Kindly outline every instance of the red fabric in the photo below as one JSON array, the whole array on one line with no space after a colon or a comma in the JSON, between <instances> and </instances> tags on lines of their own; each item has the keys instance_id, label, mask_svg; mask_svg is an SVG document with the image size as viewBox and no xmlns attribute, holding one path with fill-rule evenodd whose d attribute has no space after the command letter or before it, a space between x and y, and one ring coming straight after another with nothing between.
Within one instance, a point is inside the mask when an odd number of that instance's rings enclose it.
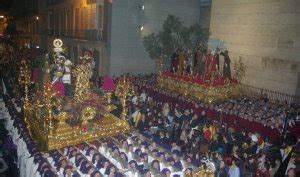
<instances>
[{"instance_id":1,"label":"red fabric","mask_svg":"<svg viewBox=\"0 0 300 177\"><path fill-rule=\"evenodd\" d=\"M210 74L216 71L217 67L217 61L216 56L212 55L213 54L208 54L206 57L206 67L208 70L206 71Z\"/></svg>"},{"instance_id":2,"label":"red fabric","mask_svg":"<svg viewBox=\"0 0 300 177\"><path fill-rule=\"evenodd\" d=\"M102 89L109 92L113 91L115 89L115 85L113 79L110 77L108 76L104 78Z\"/></svg>"},{"instance_id":3,"label":"red fabric","mask_svg":"<svg viewBox=\"0 0 300 177\"><path fill-rule=\"evenodd\" d=\"M65 97L65 90L63 82L59 81L60 82L55 82L53 85L54 90L58 91L57 92L57 96L63 97L64 95Z\"/></svg>"},{"instance_id":4,"label":"red fabric","mask_svg":"<svg viewBox=\"0 0 300 177\"><path fill-rule=\"evenodd\" d=\"M209 141L212 139L212 134L210 130L206 130L204 133L204 138Z\"/></svg>"},{"instance_id":5,"label":"red fabric","mask_svg":"<svg viewBox=\"0 0 300 177\"><path fill-rule=\"evenodd\" d=\"M32 82L38 82L39 75L37 74L39 73L38 68L34 68L32 72Z\"/></svg>"}]
</instances>

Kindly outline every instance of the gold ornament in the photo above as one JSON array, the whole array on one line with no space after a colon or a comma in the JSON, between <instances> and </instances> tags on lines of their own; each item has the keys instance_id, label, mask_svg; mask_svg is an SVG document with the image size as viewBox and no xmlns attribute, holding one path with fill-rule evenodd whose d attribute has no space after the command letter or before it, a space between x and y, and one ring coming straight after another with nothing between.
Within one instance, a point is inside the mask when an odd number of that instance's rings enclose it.
<instances>
[{"instance_id":1,"label":"gold ornament","mask_svg":"<svg viewBox=\"0 0 300 177\"><path fill-rule=\"evenodd\" d=\"M223 86L221 86L215 87L211 85L207 86L194 83L195 82L181 80L161 75L159 75L157 79L159 84L160 88L170 90L170 91L178 93L187 97L192 100L200 100L206 103L210 103L210 104L215 102L237 97L240 95L240 84L230 84L228 83Z\"/></svg>"},{"instance_id":2,"label":"gold ornament","mask_svg":"<svg viewBox=\"0 0 300 177\"><path fill-rule=\"evenodd\" d=\"M135 94L134 93L133 85L130 80L126 79L126 76L124 76L123 79L118 82L117 85L115 92L116 96L118 96L120 99L122 107L123 107L123 111L121 116L123 120L126 120L127 112L126 102L127 98Z\"/></svg>"},{"instance_id":3,"label":"gold ornament","mask_svg":"<svg viewBox=\"0 0 300 177\"><path fill-rule=\"evenodd\" d=\"M80 143L93 141L101 138L105 138L130 132L131 128L125 119L121 120L108 112L104 104L103 103L104 110L101 109L103 116L97 118L98 106L85 106L90 104L91 95L89 89L89 79L91 75L91 64L88 60L84 60L82 64L78 65L75 71L76 79L76 89L75 98L71 99L76 101L74 104L67 101L66 102L62 102L53 88L50 79L46 79L43 81L44 88L42 92L37 92L33 104L25 102L24 117L30 134L42 151L46 151L63 148L69 146L73 146ZM30 71L26 65L22 65L20 78L20 83L27 85L30 83ZM62 108L71 108L78 109L80 113L70 113ZM71 124L71 120L75 118L73 116L79 117L81 119L81 123ZM101 106L103 98L99 97L96 101L100 108ZM27 100L28 89L25 89L25 101ZM127 94L122 91L122 95L126 97ZM46 74L48 78L49 73L46 69ZM125 92L128 88L124 85ZM87 122L91 119L90 123Z\"/></svg>"},{"instance_id":4,"label":"gold ornament","mask_svg":"<svg viewBox=\"0 0 300 177\"><path fill-rule=\"evenodd\" d=\"M84 62L84 60L81 64L77 65L73 73L76 78L75 93L75 98L74 96L75 101L80 102L82 102L90 97L90 81L89 81L92 74L92 64L88 62Z\"/></svg>"}]
</instances>

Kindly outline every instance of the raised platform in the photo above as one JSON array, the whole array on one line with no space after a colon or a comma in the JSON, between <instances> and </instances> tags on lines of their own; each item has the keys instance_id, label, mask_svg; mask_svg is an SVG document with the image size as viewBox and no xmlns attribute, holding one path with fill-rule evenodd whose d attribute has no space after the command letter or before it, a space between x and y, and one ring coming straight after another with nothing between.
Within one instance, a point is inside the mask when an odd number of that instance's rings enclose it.
<instances>
[{"instance_id":1,"label":"raised platform","mask_svg":"<svg viewBox=\"0 0 300 177\"><path fill-rule=\"evenodd\" d=\"M65 147L79 144L84 142L88 142L96 140L100 138L104 138L126 133L130 132L131 128L125 119L120 119L111 114L103 102L103 97L97 97L78 104L72 100L64 101L62 105L63 109L59 111L50 118L46 111L45 107L40 106L36 104L27 105L25 111L25 120L27 124L27 127L32 137L36 141L41 151L48 151Z\"/></svg>"},{"instance_id":2,"label":"raised platform","mask_svg":"<svg viewBox=\"0 0 300 177\"><path fill-rule=\"evenodd\" d=\"M202 101L206 103L212 103L232 98L240 96L240 84L235 80L227 80L221 77L218 77L214 79L204 78L193 76L188 75L184 76L180 76L176 74L168 72L164 72L158 76L158 83L161 88L165 89L190 97L190 98Z\"/></svg>"}]
</instances>

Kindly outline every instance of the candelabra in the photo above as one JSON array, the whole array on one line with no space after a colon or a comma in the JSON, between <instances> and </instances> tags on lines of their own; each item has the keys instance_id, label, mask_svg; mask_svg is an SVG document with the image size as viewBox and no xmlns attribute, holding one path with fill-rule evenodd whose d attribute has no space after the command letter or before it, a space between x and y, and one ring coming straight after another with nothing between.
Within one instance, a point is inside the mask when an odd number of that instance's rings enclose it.
<instances>
[{"instance_id":1,"label":"candelabra","mask_svg":"<svg viewBox=\"0 0 300 177\"><path fill-rule=\"evenodd\" d=\"M47 133L48 131L51 136L53 132L53 110L52 112L53 107L57 107L58 109L61 105L61 102L57 96L57 93L53 88L52 84L49 82L44 85L44 89L43 94L44 98L43 102L45 107L46 107L47 112L47 116L45 117L44 124L44 129ZM48 123L48 127L46 127L47 125Z\"/></svg>"},{"instance_id":2,"label":"candelabra","mask_svg":"<svg viewBox=\"0 0 300 177\"><path fill-rule=\"evenodd\" d=\"M29 68L25 60L21 60L21 64L20 71L19 79L18 79L20 84L23 85L24 85L25 96L24 101L24 107L23 105L24 110L29 109L29 101L28 92L28 88L31 82L31 73ZM29 116L25 114L24 116L24 120L28 129L30 128L30 124L28 123L27 116Z\"/></svg>"},{"instance_id":3,"label":"candelabra","mask_svg":"<svg viewBox=\"0 0 300 177\"><path fill-rule=\"evenodd\" d=\"M19 83L22 85L24 85L25 94L24 103L24 108L28 107L29 102L28 93L28 86L30 85L31 81L30 82L31 77L31 73L29 68L25 60L22 60L21 63L19 79Z\"/></svg>"},{"instance_id":4,"label":"candelabra","mask_svg":"<svg viewBox=\"0 0 300 177\"><path fill-rule=\"evenodd\" d=\"M123 120L126 120L127 113L127 109L126 104L127 97L134 95L134 89L131 81L125 78L127 77L125 76L124 75L123 79L119 80L117 84L117 86L115 91L116 97L117 95L120 99L123 109L121 116L122 121Z\"/></svg>"}]
</instances>

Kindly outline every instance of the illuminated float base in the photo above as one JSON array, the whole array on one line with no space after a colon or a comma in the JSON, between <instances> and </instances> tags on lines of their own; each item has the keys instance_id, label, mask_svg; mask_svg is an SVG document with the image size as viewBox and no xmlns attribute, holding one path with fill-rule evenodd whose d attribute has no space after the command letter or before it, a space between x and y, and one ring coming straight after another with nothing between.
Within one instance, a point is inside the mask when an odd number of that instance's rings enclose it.
<instances>
[{"instance_id":1,"label":"illuminated float base","mask_svg":"<svg viewBox=\"0 0 300 177\"><path fill-rule=\"evenodd\" d=\"M175 74L169 73L163 73L158 76L158 84L162 89L166 89L171 91L188 97L195 100L199 100L204 102L207 103L212 103L221 101L240 96L240 84L231 82L222 84L215 86L212 84L200 84L196 82L191 78L180 76L176 76Z\"/></svg>"},{"instance_id":2,"label":"illuminated float base","mask_svg":"<svg viewBox=\"0 0 300 177\"><path fill-rule=\"evenodd\" d=\"M82 121L74 124L70 123L70 120L72 115L67 112L61 111L51 125L46 125L47 123L43 121L42 115L38 115L39 108L27 106L25 113L25 119L27 123L31 136L35 139L41 151L47 151L61 148L65 147L79 144L85 142L89 142L100 138L104 138L121 134L128 132L130 132L130 127L125 119L120 119L116 117L107 111L99 118L94 118L98 110L94 107L88 106L83 109L81 113L80 112ZM45 119L49 121L48 117Z\"/></svg>"}]
</instances>

